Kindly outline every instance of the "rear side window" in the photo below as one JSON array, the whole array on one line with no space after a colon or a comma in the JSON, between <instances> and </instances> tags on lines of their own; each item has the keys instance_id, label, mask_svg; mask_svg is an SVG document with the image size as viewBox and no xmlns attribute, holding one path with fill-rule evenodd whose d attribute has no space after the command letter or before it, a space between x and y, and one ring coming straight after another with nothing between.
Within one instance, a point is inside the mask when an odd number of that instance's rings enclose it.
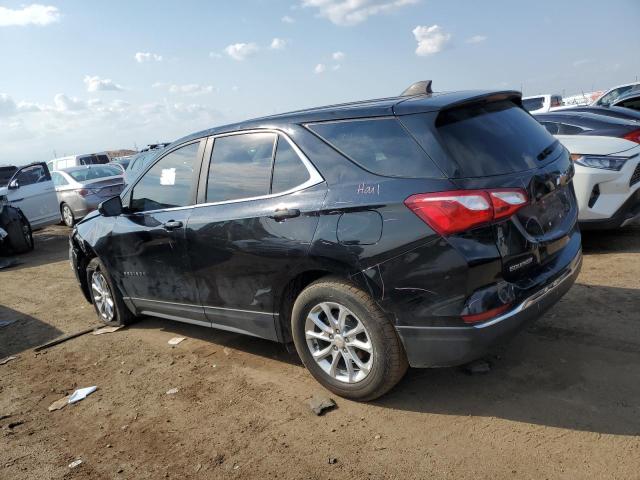
<instances>
[{"instance_id":1,"label":"rear side window","mask_svg":"<svg viewBox=\"0 0 640 480\"><path fill-rule=\"evenodd\" d=\"M209 169L206 198L206 202L217 202L242 199L262 196L268 194L270 189L272 162L275 143L277 135L273 133L251 133L226 136L215 139Z\"/></svg>"},{"instance_id":2,"label":"rear side window","mask_svg":"<svg viewBox=\"0 0 640 480\"><path fill-rule=\"evenodd\" d=\"M534 98L524 99L522 100L523 106L527 111L534 111L543 108L544 104L544 97L536 97Z\"/></svg>"},{"instance_id":3,"label":"rear side window","mask_svg":"<svg viewBox=\"0 0 640 480\"><path fill-rule=\"evenodd\" d=\"M272 193L278 193L286 191L301 185L309 179L309 172L293 148L284 137L279 136L276 151L272 183Z\"/></svg>"},{"instance_id":4,"label":"rear side window","mask_svg":"<svg viewBox=\"0 0 640 480\"><path fill-rule=\"evenodd\" d=\"M473 105L444 111L439 114L436 120L436 130L441 142L461 169L461 177L473 177L497 175L522 171L539 167L541 162L538 158L544 159L551 158L549 153L543 155L543 151L554 144L556 140L529 114L511 102L505 101Z\"/></svg>"},{"instance_id":5,"label":"rear side window","mask_svg":"<svg viewBox=\"0 0 640 480\"><path fill-rule=\"evenodd\" d=\"M441 177L442 175L431 160L416 142L399 123L395 118L355 120L310 124L306 126L344 155L365 169L375 174L394 177L425 178Z\"/></svg>"}]
</instances>

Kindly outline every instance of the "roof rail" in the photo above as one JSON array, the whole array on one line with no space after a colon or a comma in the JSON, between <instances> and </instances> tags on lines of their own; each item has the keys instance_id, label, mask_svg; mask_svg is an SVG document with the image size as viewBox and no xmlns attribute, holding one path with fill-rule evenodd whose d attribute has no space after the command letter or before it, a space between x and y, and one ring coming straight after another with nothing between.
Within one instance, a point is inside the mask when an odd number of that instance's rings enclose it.
<instances>
[{"instance_id":1,"label":"roof rail","mask_svg":"<svg viewBox=\"0 0 640 480\"><path fill-rule=\"evenodd\" d=\"M425 95L433 93L431 86L432 86L432 80L425 80L423 81L419 81L414 83L402 92L399 96L408 96Z\"/></svg>"}]
</instances>

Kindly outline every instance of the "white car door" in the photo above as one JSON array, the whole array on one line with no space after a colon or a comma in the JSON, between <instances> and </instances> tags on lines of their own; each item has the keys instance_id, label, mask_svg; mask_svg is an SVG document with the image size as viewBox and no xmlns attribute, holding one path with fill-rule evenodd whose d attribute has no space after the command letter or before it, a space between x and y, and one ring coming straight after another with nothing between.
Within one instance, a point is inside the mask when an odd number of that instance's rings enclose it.
<instances>
[{"instance_id":1,"label":"white car door","mask_svg":"<svg viewBox=\"0 0 640 480\"><path fill-rule=\"evenodd\" d=\"M12 204L21 209L34 229L55 223L59 220L58 204L54 184L44 163L24 167L15 174L9 185L7 200Z\"/></svg>"}]
</instances>

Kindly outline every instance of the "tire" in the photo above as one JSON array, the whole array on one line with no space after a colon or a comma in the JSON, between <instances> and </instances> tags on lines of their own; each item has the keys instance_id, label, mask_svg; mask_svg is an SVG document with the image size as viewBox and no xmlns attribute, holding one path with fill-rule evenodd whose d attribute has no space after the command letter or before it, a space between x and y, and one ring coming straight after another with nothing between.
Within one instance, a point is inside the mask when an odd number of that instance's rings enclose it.
<instances>
[{"instance_id":1,"label":"tire","mask_svg":"<svg viewBox=\"0 0 640 480\"><path fill-rule=\"evenodd\" d=\"M73 211L68 204L64 203L61 206L61 218L63 223L67 226L71 228L73 227L76 221Z\"/></svg>"},{"instance_id":2,"label":"tire","mask_svg":"<svg viewBox=\"0 0 640 480\"><path fill-rule=\"evenodd\" d=\"M29 251L33 250L34 246L32 230L30 224L24 215L20 214L19 219L15 219L7 225L8 242L12 252L17 254L29 252Z\"/></svg>"},{"instance_id":3,"label":"tire","mask_svg":"<svg viewBox=\"0 0 640 480\"><path fill-rule=\"evenodd\" d=\"M107 325L112 326L120 326L127 325L135 321L136 317L128 308L124 303L120 292L113 283L104 265L98 258L94 258L89 263L86 269L87 284L90 292L92 303L100 320ZM109 292L106 296L107 306L95 297L105 297L104 293L100 294L100 291L104 292L105 290ZM100 287L98 290L94 285L94 279ZM111 304L109 309L109 303Z\"/></svg>"},{"instance_id":4,"label":"tire","mask_svg":"<svg viewBox=\"0 0 640 480\"><path fill-rule=\"evenodd\" d=\"M391 322L370 296L366 292L354 285L336 277L325 277L311 284L302 291L294 303L291 319L291 330L296 349L303 363L318 382L333 393L346 398L362 401L373 400L385 394L399 382L407 370L407 359L402 345ZM343 327L335 323L333 333L318 324L319 319L326 328L330 323L326 308L328 308L334 322L344 313ZM330 349L330 353L317 361L313 356L312 349L319 357ZM347 359L353 359L355 354L358 358L350 361L352 371L347 366ZM361 347L370 348L370 353ZM351 336L342 334L350 332ZM354 335L361 329L365 330Z\"/></svg>"}]
</instances>

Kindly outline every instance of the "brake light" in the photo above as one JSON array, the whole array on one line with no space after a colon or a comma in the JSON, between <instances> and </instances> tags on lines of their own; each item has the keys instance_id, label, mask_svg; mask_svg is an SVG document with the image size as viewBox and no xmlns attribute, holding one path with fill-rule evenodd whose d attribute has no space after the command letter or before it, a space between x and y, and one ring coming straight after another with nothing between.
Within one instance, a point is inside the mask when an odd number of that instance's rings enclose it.
<instances>
[{"instance_id":1,"label":"brake light","mask_svg":"<svg viewBox=\"0 0 640 480\"><path fill-rule=\"evenodd\" d=\"M640 143L640 129L631 132L623 136L624 139L629 140L636 143Z\"/></svg>"},{"instance_id":2,"label":"brake light","mask_svg":"<svg viewBox=\"0 0 640 480\"><path fill-rule=\"evenodd\" d=\"M529 202L526 192L521 189L493 189L491 190L465 190L420 194L413 195L405 200L404 204L433 229L441 235L448 235L464 231L477 226L490 223L494 221L510 217Z\"/></svg>"},{"instance_id":3,"label":"brake light","mask_svg":"<svg viewBox=\"0 0 640 480\"><path fill-rule=\"evenodd\" d=\"M91 193L90 190L86 189L79 189L77 191L80 196L85 197Z\"/></svg>"}]
</instances>

